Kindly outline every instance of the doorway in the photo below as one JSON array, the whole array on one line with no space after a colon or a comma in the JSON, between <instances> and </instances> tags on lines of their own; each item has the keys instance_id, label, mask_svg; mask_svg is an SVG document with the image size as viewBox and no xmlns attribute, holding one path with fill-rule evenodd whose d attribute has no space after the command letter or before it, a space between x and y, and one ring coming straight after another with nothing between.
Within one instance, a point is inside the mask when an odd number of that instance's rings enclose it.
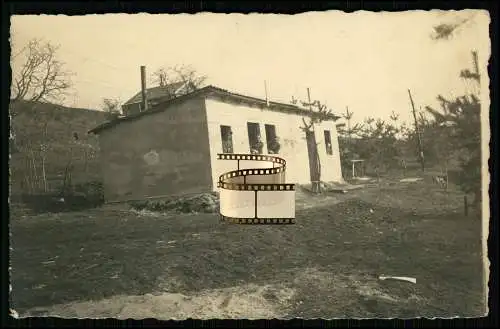
<instances>
[{"instance_id":1,"label":"doorway","mask_svg":"<svg viewBox=\"0 0 500 329\"><path fill-rule=\"evenodd\" d=\"M308 154L309 163L310 171L311 187L313 192L320 192L320 182L321 170L318 151L317 146L315 135L313 131L306 131L306 138Z\"/></svg>"}]
</instances>

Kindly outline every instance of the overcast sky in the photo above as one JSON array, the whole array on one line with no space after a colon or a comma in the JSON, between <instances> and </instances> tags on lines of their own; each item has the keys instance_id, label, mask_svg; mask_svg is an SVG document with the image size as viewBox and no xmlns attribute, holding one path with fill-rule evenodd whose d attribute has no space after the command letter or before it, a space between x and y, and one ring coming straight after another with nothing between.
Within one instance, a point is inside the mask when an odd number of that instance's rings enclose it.
<instances>
[{"instance_id":1,"label":"overcast sky","mask_svg":"<svg viewBox=\"0 0 500 329\"><path fill-rule=\"evenodd\" d=\"M403 120L409 121L411 115L407 89L411 89L417 107L436 104L435 97L440 93L447 96L462 94L466 85L458 76L461 69L471 67L471 50L478 50L481 69L485 71L490 50L488 31L489 19L486 12L475 11L453 12L433 12L419 11L395 13L343 12L331 11L293 15L233 14L159 15L139 14L131 15L125 14L74 16L14 16L11 21L12 54L17 54L29 39L37 37L60 45L59 57L75 75L74 80L74 96L67 98L66 105L97 109L104 97L126 100L140 90L140 65L146 65L148 73L161 66L190 65L209 77L208 83L233 91L259 97L265 98L264 79L267 83L271 100L289 102L292 96L305 99L307 86L311 88L311 97L324 102L336 112L344 112L347 105L358 122L368 116L387 119L392 111L400 114ZM459 28L453 38L437 42L430 37L435 25L441 23L455 23L465 18L470 20ZM11 66L15 72L23 56L17 56Z\"/></svg>"}]
</instances>

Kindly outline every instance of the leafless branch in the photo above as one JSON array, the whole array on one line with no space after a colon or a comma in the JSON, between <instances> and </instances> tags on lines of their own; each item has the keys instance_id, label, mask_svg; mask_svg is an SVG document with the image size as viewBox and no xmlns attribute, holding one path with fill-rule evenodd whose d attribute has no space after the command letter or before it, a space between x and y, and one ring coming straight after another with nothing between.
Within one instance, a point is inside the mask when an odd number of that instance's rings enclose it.
<instances>
[{"instance_id":1,"label":"leafless branch","mask_svg":"<svg viewBox=\"0 0 500 329\"><path fill-rule=\"evenodd\" d=\"M310 120L308 124L305 119L306 118L302 118L303 124L302 128L301 126L300 128L304 131L310 131L314 123L313 120Z\"/></svg>"},{"instance_id":2,"label":"leafless branch","mask_svg":"<svg viewBox=\"0 0 500 329\"><path fill-rule=\"evenodd\" d=\"M121 108L119 99L103 98L101 107L104 112L106 112L106 115L108 119L113 120L117 118L121 113Z\"/></svg>"},{"instance_id":3,"label":"leafless branch","mask_svg":"<svg viewBox=\"0 0 500 329\"><path fill-rule=\"evenodd\" d=\"M71 86L71 73L65 70L62 62L58 61L56 57L58 48L50 43L42 44L38 39L32 39L25 48L26 56L26 60L22 65L19 71L14 75L12 89L12 93L11 100L18 101L22 99L34 101L60 101L64 97Z\"/></svg>"},{"instance_id":4,"label":"leafless branch","mask_svg":"<svg viewBox=\"0 0 500 329\"><path fill-rule=\"evenodd\" d=\"M205 83L207 77L198 73L195 69L190 66L181 65L177 65L177 66L165 68L160 68L155 71L152 75L154 83L160 86L166 86L170 84L182 82L186 87L185 94L196 90L202 87Z\"/></svg>"},{"instance_id":5,"label":"leafless branch","mask_svg":"<svg viewBox=\"0 0 500 329\"><path fill-rule=\"evenodd\" d=\"M188 90L185 92L191 92L196 90L200 88L205 82L207 78L206 76L198 74L192 67L188 66L177 66L172 69L173 71L178 78L178 80L184 82Z\"/></svg>"}]
</instances>

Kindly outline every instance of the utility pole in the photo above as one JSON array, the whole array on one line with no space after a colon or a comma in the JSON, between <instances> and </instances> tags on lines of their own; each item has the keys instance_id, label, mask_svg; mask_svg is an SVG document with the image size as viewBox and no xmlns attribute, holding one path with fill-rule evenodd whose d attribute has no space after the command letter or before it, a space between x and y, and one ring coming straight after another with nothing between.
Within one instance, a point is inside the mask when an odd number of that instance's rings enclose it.
<instances>
[{"instance_id":1,"label":"utility pole","mask_svg":"<svg viewBox=\"0 0 500 329\"><path fill-rule=\"evenodd\" d=\"M148 106L147 96L146 83L146 68L145 66L141 66L140 68L141 74L141 95L142 93L141 107L140 111L146 111Z\"/></svg>"},{"instance_id":2,"label":"utility pole","mask_svg":"<svg viewBox=\"0 0 500 329\"><path fill-rule=\"evenodd\" d=\"M472 51L473 62L474 68L474 79L476 83L474 89L477 95L479 96L481 92L481 87L480 78L481 78L479 70L478 60L478 56L477 51Z\"/></svg>"},{"instance_id":3,"label":"utility pole","mask_svg":"<svg viewBox=\"0 0 500 329\"><path fill-rule=\"evenodd\" d=\"M414 116L415 127L416 135L417 133L419 152L419 157L421 165L422 170L424 173L425 169L425 164L424 159L423 146L420 131L418 124L414 103L412 98L410 89L408 89L408 92L412 108L413 118Z\"/></svg>"},{"instance_id":4,"label":"utility pole","mask_svg":"<svg viewBox=\"0 0 500 329\"><path fill-rule=\"evenodd\" d=\"M312 106L310 94L310 89L311 88L307 87L308 103L310 111L312 112Z\"/></svg>"},{"instance_id":5,"label":"utility pole","mask_svg":"<svg viewBox=\"0 0 500 329\"><path fill-rule=\"evenodd\" d=\"M269 102L268 93L267 81L265 80L264 79L265 95L266 105L269 106Z\"/></svg>"},{"instance_id":6,"label":"utility pole","mask_svg":"<svg viewBox=\"0 0 500 329\"><path fill-rule=\"evenodd\" d=\"M478 61L478 56L477 51L472 51L473 61L474 68L475 72L474 72L476 76L478 82L480 82L480 77Z\"/></svg>"}]
</instances>

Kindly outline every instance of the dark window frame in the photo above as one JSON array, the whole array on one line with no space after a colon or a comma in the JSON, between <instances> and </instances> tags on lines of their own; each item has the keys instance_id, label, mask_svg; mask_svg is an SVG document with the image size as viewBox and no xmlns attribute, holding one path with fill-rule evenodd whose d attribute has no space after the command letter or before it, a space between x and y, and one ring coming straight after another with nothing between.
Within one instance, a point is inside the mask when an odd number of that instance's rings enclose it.
<instances>
[{"instance_id":1,"label":"dark window frame","mask_svg":"<svg viewBox=\"0 0 500 329\"><path fill-rule=\"evenodd\" d=\"M265 124L266 144L268 152L268 154L279 154L279 152L281 147L279 143L279 138L276 131L276 125L272 124Z\"/></svg>"},{"instance_id":2,"label":"dark window frame","mask_svg":"<svg viewBox=\"0 0 500 329\"><path fill-rule=\"evenodd\" d=\"M331 131L329 130L324 130L324 135L326 154L329 155L333 155L333 149L332 144Z\"/></svg>"},{"instance_id":3,"label":"dark window frame","mask_svg":"<svg viewBox=\"0 0 500 329\"><path fill-rule=\"evenodd\" d=\"M232 127L227 125L220 125L220 132L222 151L224 153L234 153L234 146L232 137L233 133L232 131Z\"/></svg>"},{"instance_id":4,"label":"dark window frame","mask_svg":"<svg viewBox=\"0 0 500 329\"><path fill-rule=\"evenodd\" d=\"M260 123L254 122L247 122L247 128L249 145L250 153L253 154L263 154L263 149L264 143L262 142L262 138L260 128Z\"/></svg>"}]
</instances>

